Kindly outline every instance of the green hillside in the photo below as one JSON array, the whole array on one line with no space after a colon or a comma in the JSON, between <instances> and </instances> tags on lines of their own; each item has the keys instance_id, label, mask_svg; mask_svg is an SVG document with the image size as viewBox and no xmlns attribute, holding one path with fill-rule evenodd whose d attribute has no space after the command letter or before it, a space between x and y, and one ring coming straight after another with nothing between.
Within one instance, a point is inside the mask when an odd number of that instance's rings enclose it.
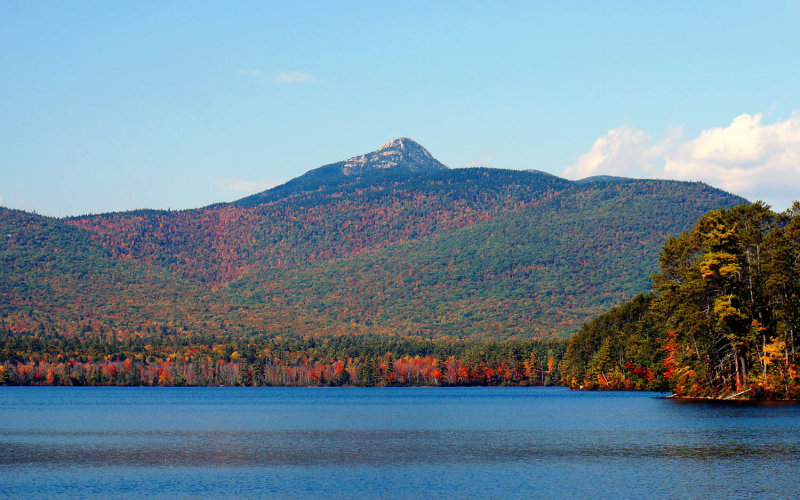
<instances>
[{"instance_id":1,"label":"green hillside","mask_svg":"<svg viewBox=\"0 0 800 500\"><path fill-rule=\"evenodd\" d=\"M733 201L731 196L698 183L681 183L669 181L629 181L577 186L552 199L458 229L441 232L429 237L317 266L263 273L259 279L245 278L232 285L253 292L253 304L277 299L328 318L331 322L357 325L385 333L431 336L442 335L488 338L535 337L570 334L589 318L650 288L650 274L656 270L657 255L664 240L694 223L711 206L723 206Z\"/></svg>"},{"instance_id":2,"label":"green hillside","mask_svg":"<svg viewBox=\"0 0 800 500\"><path fill-rule=\"evenodd\" d=\"M378 151L316 169L286 184L233 203L183 211L143 211L94 215L59 220L3 209L0 229L6 236L0 247L2 282L0 311L4 331L16 333L144 335L161 332L185 335L294 335L333 336L342 334L474 338L528 338L570 334L592 316L650 288L649 275L657 270L658 250L666 239L687 229L707 210L736 205L745 200L698 183L617 179L571 182L548 174L483 168L448 169L412 140L402 139L388 143Z\"/></svg>"},{"instance_id":3,"label":"green hillside","mask_svg":"<svg viewBox=\"0 0 800 500\"><path fill-rule=\"evenodd\" d=\"M18 211L0 208L0 267L0 326L9 333L64 334L70 335L87 333L116 335L137 332L175 331L193 323L193 318L202 316L214 300L208 301L210 293L205 287L179 280L160 269L131 260L114 257L85 233L58 220Z\"/></svg>"}]
</instances>

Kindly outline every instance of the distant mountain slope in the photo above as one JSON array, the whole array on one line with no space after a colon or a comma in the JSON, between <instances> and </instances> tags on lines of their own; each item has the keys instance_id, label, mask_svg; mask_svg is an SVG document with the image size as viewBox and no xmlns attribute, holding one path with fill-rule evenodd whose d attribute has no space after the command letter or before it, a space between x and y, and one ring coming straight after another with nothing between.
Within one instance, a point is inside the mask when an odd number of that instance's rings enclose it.
<instances>
[{"instance_id":1,"label":"distant mountain slope","mask_svg":"<svg viewBox=\"0 0 800 500\"><path fill-rule=\"evenodd\" d=\"M236 203L180 212L150 211L108 214L70 219L69 223L90 232L93 239L118 256L127 256L145 263L162 267L185 278L220 285L258 270L304 266L321 261L360 254L367 250L412 240L499 216L504 212L548 199L569 188L570 183L556 177L525 172L489 169L460 169L429 172L380 172L368 178L347 178L347 185L329 185L308 191L296 191L288 197L280 198L271 189L262 198L273 197L277 199L257 205Z\"/></svg>"},{"instance_id":2,"label":"distant mountain slope","mask_svg":"<svg viewBox=\"0 0 800 500\"><path fill-rule=\"evenodd\" d=\"M131 334L155 329L192 335L209 333L246 334L257 332L323 335L356 334L495 337L564 335L576 330L583 321L649 287L649 274L657 268L658 251L665 239L687 229L707 210L742 203L743 199L698 183L617 179L613 182L571 182L543 172L488 169L448 169L412 140L399 138L371 153L316 169L283 185L235 202L179 212L146 210L56 220L14 211L2 212L2 234L13 234L0 245L2 322L9 331L29 331L33 328L70 334L123 331ZM20 314L38 318L33 323Z\"/></svg>"},{"instance_id":3,"label":"distant mountain slope","mask_svg":"<svg viewBox=\"0 0 800 500\"><path fill-rule=\"evenodd\" d=\"M52 333L53 329L68 330L72 333L95 330L99 332L116 333L121 329L145 329L148 323L166 325L173 319L179 321L184 312L165 308L173 303L169 298L174 295L203 294L203 288L182 285L158 270L129 260L113 258L99 245L95 243L84 233L56 219L0 208L0 305L0 325L5 324L13 331L18 329Z\"/></svg>"},{"instance_id":4,"label":"distant mountain slope","mask_svg":"<svg viewBox=\"0 0 800 500\"><path fill-rule=\"evenodd\" d=\"M666 181L630 181L604 185L578 186L555 198L459 229L335 262L323 267L301 268L281 273L268 273L261 279L250 279L240 285L252 288L255 301L270 300L274 292L301 309L312 309L334 322L345 321L380 329L384 333L394 331L416 334L504 338L513 335L524 337L571 333L593 316L649 288L650 274L656 270L659 248L668 237L695 221L712 206L726 205L739 200L703 184Z\"/></svg>"},{"instance_id":5,"label":"distant mountain slope","mask_svg":"<svg viewBox=\"0 0 800 500\"><path fill-rule=\"evenodd\" d=\"M256 317L249 309L234 304L235 298L226 289L214 290L199 283L182 280L156 266L142 264L126 256L111 256L104 247L92 241L88 234L59 220L0 207L0 286L0 334L73 335L89 334L101 336L111 340L141 334L235 334L258 331L265 321L282 328L299 323L314 328L323 328L319 322L304 311L287 308L277 311L262 309Z\"/></svg>"}]
</instances>

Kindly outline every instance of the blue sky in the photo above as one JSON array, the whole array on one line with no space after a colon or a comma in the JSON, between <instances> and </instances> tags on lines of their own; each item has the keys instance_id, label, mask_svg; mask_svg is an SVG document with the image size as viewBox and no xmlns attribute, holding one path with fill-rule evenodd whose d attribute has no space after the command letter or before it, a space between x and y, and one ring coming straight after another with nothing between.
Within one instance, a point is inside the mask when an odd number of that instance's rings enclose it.
<instances>
[{"instance_id":1,"label":"blue sky","mask_svg":"<svg viewBox=\"0 0 800 500\"><path fill-rule=\"evenodd\" d=\"M56 216L145 208L189 208L236 199L292 178L318 166L367 152L398 136L412 137L450 168L479 165L517 169L539 169L570 178L601 174L702 180L784 210L800 192L800 42L800 3L796 2L451 2L77 2L37 2L6 0L0 4L0 205Z\"/></svg>"}]
</instances>

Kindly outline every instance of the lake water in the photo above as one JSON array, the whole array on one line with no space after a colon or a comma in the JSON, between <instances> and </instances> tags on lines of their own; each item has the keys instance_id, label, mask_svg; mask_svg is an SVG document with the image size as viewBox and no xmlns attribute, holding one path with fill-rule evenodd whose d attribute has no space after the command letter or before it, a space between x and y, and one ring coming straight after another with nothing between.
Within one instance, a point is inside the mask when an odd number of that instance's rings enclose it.
<instances>
[{"instance_id":1,"label":"lake water","mask_svg":"<svg viewBox=\"0 0 800 500\"><path fill-rule=\"evenodd\" d=\"M328 495L343 498L548 498L565 497L602 498L708 498L713 497L796 498L800 489L800 406L748 406L678 403L653 393L573 392L558 388L94 388L0 387L0 498L32 497L169 498L317 498Z\"/></svg>"}]
</instances>

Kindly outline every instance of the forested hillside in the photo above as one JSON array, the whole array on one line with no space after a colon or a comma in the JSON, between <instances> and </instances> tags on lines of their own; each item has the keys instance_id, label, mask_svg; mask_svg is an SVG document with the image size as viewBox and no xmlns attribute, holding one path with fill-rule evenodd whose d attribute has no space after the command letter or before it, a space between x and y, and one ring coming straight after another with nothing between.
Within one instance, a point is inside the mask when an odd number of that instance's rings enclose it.
<instances>
[{"instance_id":1,"label":"forested hillside","mask_svg":"<svg viewBox=\"0 0 800 500\"><path fill-rule=\"evenodd\" d=\"M184 322L187 315L193 314L191 302L175 308L177 299L194 295L200 300L207 293L204 287L183 283L159 269L127 259L120 259L111 255L100 245L92 241L87 234L56 219L0 208L0 306L3 331L13 334L56 334L79 335L86 332L116 333L118 329L148 331L154 328Z\"/></svg>"},{"instance_id":2,"label":"forested hillside","mask_svg":"<svg viewBox=\"0 0 800 500\"><path fill-rule=\"evenodd\" d=\"M131 337L153 335L203 336L207 335L328 337L352 334L423 338L523 339L567 335L595 315L649 288L649 275L657 269L658 251L665 239L687 229L707 210L736 205L744 200L696 182L591 179L577 183L539 172L480 168L448 169L417 144L400 138L371 153L322 167L274 189L235 202L186 211L140 211L55 219L4 209L0 214L0 279L0 326L5 335L92 336Z\"/></svg>"},{"instance_id":3,"label":"forested hillside","mask_svg":"<svg viewBox=\"0 0 800 500\"><path fill-rule=\"evenodd\" d=\"M709 203L725 204L726 196L703 185L660 181L626 181L621 183L589 185L566 190L558 196L462 227L420 239L316 266L266 272L258 279L245 279L231 284L249 292L253 304L276 299L327 317L334 323L356 324L385 334L394 332L427 336L441 334L484 338L539 337L570 334L589 318L650 288L650 275L655 269L655 258L664 240L691 225Z\"/></svg>"},{"instance_id":4,"label":"forested hillside","mask_svg":"<svg viewBox=\"0 0 800 500\"><path fill-rule=\"evenodd\" d=\"M569 183L558 178L513 171L481 169L464 169L423 173L380 171L366 178L341 177L340 182L309 187L310 191L294 191L279 199L252 206L249 201L180 212L146 211L107 214L69 219L67 223L79 228L118 258L130 258L209 285L221 285L258 270L291 269L360 254L372 249L413 241L485 220L500 217L505 213L552 198L569 187ZM267 199L272 195L270 190L261 197Z\"/></svg>"}]
</instances>

